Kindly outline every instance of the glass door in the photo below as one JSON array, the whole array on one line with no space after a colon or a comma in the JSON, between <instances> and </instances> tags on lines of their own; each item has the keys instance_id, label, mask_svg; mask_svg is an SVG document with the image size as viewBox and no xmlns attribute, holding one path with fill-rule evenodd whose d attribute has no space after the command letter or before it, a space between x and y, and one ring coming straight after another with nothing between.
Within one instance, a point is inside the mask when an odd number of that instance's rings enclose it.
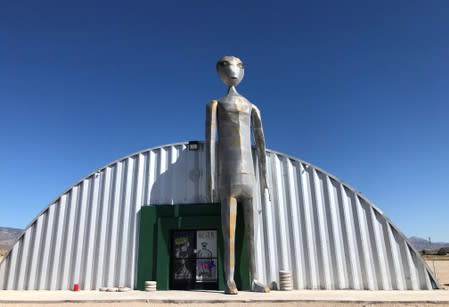
<instances>
[{"instance_id":1,"label":"glass door","mask_svg":"<svg viewBox=\"0 0 449 307\"><path fill-rule=\"evenodd\" d=\"M170 276L170 289L186 290L203 289L218 289L218 277L217 230L173 230L171 236L171 253L170 265L171 269Z\"/></svg>"}]
</instances>

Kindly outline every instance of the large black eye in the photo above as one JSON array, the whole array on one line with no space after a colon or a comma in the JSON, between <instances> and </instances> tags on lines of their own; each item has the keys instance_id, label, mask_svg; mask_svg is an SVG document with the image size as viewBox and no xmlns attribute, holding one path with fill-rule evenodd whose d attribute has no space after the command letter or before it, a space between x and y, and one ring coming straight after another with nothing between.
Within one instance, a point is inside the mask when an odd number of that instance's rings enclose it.
<instances>
[{"instance_id":1,"label":"large black eye","mask_svg":"<svg viewBox=\"0 0 449 307\"><path fill-rule=\"evenodd\" d=\"M224 67L229 66L229 62L227 61L222 61L221 63L220 61L220 66Z\"/></svg>"}]
</instances>

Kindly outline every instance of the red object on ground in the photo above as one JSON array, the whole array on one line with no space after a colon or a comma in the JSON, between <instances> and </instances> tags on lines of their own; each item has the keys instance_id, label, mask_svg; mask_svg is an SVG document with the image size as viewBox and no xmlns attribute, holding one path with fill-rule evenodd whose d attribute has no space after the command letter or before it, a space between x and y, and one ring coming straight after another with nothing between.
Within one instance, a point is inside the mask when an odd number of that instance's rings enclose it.
<instances>
[{"instance_id":1,"label":"red object on ground","mask_svg":"<svg viewBox=\"0 0 449 307\"><path fill-rule=\"evenodd\" d=\"M73 291L79 291L79 284L77 283L76 282L73 286Z\"/></svg>"}]
</instances>

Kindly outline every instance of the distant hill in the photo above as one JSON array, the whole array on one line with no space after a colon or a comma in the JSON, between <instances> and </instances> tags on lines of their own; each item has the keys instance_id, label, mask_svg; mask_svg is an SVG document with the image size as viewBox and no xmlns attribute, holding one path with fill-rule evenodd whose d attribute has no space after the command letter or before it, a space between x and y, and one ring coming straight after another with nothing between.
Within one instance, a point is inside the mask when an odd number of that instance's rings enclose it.
<instances>
[{"instance_id":1,"label":"distant hill","mask_svg":"<svg viewBox=\"0 0 449 307\"><path fill-rule=\"evenodd\" d=\"M20 234L21 234L23 230L14 228L0 227L0 249L10 249Z\"/></svg>"},{"instance_id":2,"label":"distant hill","mask_svg":"<svg viewBox=\"0 0 449 307\"><path fill-rule=\"evenodd\" d=\"M414 236L408 238L409 240L418 251L424 250L437 250L443 247L449 247L449 242L434 242L428 243L430 242L426 239Z\"/></svg>"}]
</instances>

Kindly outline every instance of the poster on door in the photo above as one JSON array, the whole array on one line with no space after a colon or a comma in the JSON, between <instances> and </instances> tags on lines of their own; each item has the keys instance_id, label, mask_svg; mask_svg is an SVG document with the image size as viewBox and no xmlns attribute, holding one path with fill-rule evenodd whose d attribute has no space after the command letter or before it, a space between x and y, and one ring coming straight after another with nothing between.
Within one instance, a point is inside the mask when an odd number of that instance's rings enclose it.
<instances>
[{"instance_id":1,"label":"poster on door","mask_svg":"<svg viewBox=\"0 0 449 307\"><path fill-rule=\"evenodd\" d=\"M173 237L174 253L174 280L189 280L192 278L192 274L194 270L194 263L191 259L194 254L194 231L177 231Z\"/></svg>"},{"instance_id":2,"label":"poster on door","mask_svg":"<svg viewBox=\"0 0 449 307\"><path fill-rule=\"evenodd\" d=\"M217 230L203 230L201 231L197 231L196 250L197 254L196 267L196 282L217 282Z\"/></svg>"}]
</instances>

